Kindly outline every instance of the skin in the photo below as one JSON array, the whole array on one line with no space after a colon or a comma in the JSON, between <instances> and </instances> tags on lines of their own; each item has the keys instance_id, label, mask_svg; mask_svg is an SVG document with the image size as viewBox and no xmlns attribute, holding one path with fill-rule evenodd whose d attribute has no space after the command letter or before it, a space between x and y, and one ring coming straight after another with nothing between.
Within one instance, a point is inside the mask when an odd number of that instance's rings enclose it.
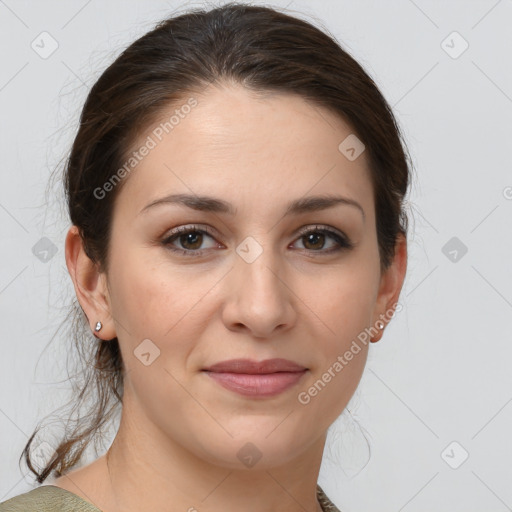
<instances>
[{"instance_id":1,"label":"skin","mask_svg":"<svg viewBox=\"0 0 512 512\"><path fill-rule=\"evenodd\" d=\"M108 273L101 273L85 254L74 225L66 237L66 262L81 305L93 330L98 319L104 326L97 336L107 340L118 337L126 370L122 417L117 435L106 455L57 479L53 484L73 492L106 512L150 510L253 511L320 511L316 489L327 429L343 411L359 383L367 359L368 343L306 406L298 402L297 395L312 386L365 328L372 326L398 301L406 270L406 239L399 237L392 266L381 276L371 182L365 153L351 162L337 148L353 130L334 114L295 95L276 94L260 97L238 85L224 83L194 95L199 104L141 161L127 179L115 203ZM219 361L240 357L261 360L280 356L300 363L309 369L297 385L271 398L248 398L223 388L200 370ZM228 201L237 209L236 215L196 211L180 205L159 205L140 213L147 204L170 193L204 194ZM324 210L283 217L286 204L294 199L325 194L342 195L360 203L366 218L356 207L343 204ZM198 258L172 252L161 243L174 227L191 225L212 227L214 233L199 235L199 242L178 236L172 244L173 248L206 251ZM329 235L312 240L297 233L300 228L318 225L343 232L355 247L327 254L338 243ZM250 264L236 253L236 248L249 236L254 238L264 252ZM133 352L147 338L159 348L161 355L146 367ZM249 441L263 454L254 467L247 468L235 455ZM151 129L141 135L136 148L145 140Z\"/></svg>"}]
</instances>

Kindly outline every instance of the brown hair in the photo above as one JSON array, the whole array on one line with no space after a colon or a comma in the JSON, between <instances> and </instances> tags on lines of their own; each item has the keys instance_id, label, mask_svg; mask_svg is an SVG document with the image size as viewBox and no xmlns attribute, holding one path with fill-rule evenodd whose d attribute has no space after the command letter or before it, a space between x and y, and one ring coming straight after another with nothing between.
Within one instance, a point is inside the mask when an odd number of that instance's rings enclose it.
<instances>
[{"instance_id":1,"label":"brown hair","mask_svg":"<svg viewBox=\"0 0 512 512\"><path fill-rule=\"evenodd\" d=\"M316 105L327 108L348 122L359 139L365 144L373 187L381 271L391 264L398 233L407 234L407 216L402 205L410 180L410 159L406 154L402 136L390 107L371 78L334 38L308 22L268 7L230 3L210 10L197 9L165 20L127 47L103 73L89 92L81 114L79 127L66 163L64 175L65 191L71 222L78 227L86 253L101 271L108 271L108 250L114 202L122 187L122 181L100 200L93 192L105 184L125 162L131 148L145 128L161 116L162 111L194 91L201 91L209 84L223 80L239 83L254 92L275 92L296 94ZM91 334L85 314L75 298L73 303L71 333L86 364L81 389L73 404L77 410L88 397L95 396L84 420L78 420L75 429L61 440L52 459L39 472L31 463L30 446L39 429L32 434L23 451L27 465L41 484L53 469L59 477L79 462L85 448L112 416L123 397L123 367L117 337L109 341L96 340Z\"/></svg>"}]
</instances>

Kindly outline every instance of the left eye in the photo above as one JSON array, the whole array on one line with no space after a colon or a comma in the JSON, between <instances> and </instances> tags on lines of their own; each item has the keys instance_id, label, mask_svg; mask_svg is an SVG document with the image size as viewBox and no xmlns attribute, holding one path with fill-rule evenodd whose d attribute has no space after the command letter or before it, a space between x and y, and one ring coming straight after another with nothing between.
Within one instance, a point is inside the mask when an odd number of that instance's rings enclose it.
<instances>
[{"instance_id":1,"label":"left eye","mask_svg":"<svg viewBox=\"0 0 512 512\"><path fill-rule=\"evenodd\" d=\"M304 241L301 243L314 247L303 247L306 251L324 254L327 254L345 249L353 248L353 244L342 234L327 228L317 227L304 230L299 234L298 240ZM207 230L196 227L179 227L161 242L169 250L189 256L201 256L206 249L200 249L203 242L204 236L214 240L213 236ZM328 237L335 242L331 247L326 250L321 250L325 244ZM181 244L182 248L172 247L177 240ZM214 242L209 248L217 246Z\"/></svg>"}]
</instances>

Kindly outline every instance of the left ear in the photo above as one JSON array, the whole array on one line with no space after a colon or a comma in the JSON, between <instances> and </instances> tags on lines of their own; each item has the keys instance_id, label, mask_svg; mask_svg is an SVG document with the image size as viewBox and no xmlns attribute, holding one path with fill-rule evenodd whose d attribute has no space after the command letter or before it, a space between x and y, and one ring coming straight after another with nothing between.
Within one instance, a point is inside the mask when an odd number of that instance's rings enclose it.
<instances>
[{"instance_id":1,"label":"left ear","mask_svg":"<svg viewBox=\"0 0 512 512\"><path fill-rule=\"evenodd\" d=\"M378 329L379 333L370 340L373 342L379 341L383 334L384 329L391 316L392 312L395 308L393 307L398 301L405 277L407 266L407 239L403 233L398 233L395 245L395 254L392 263L382 274L372 322L372 326L378 325L383 327Z\"/></svg>"}]
</instances>

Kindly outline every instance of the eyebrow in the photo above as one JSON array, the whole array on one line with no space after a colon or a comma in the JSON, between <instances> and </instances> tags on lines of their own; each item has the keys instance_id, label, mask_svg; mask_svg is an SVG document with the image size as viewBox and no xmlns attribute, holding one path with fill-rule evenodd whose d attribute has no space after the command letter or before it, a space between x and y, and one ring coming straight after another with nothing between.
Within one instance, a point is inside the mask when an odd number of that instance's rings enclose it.
<instances>
[{"instance_id":1,"label":"eyebrow","mask_svg":"<svg viewBox=\"0 0 512 512\"><path fill-rule=\"evenodd\" d=\"M159 205L170 204L175 204L182 205L194 210L201 211L232 215L236 215L237 211L231 204L225 201L214 197L185 194L172 194L167 196L154 200L143 208L140 213L148 211L149 209ZM288 204L284 216L325 210L340 205L345 205L354 207L361 211L363 219L366 219L364 210L358 202L350 198L341 196L323 195L296 199Z\"/></svg>"}]
</instances>

